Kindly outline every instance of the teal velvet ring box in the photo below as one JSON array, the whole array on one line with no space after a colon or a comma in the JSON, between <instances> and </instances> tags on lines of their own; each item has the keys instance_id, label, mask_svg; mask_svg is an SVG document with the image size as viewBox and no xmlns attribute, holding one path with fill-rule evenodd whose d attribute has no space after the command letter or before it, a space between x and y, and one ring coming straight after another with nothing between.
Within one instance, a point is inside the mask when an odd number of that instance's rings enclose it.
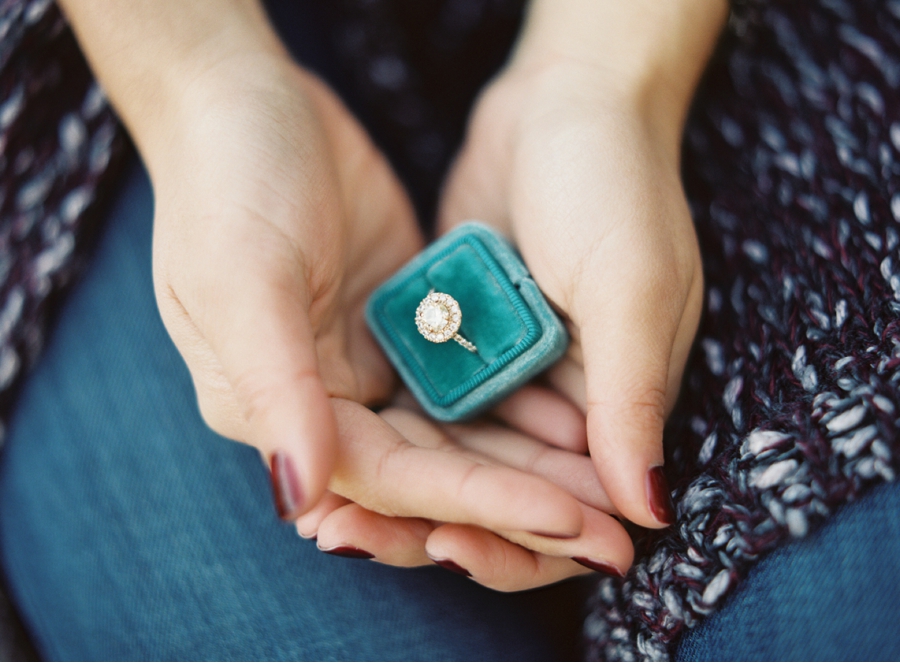
<instances>
[{"instance_id":1,"label":"teal velvet ring box","mask_svg":"<svg viewBox=\"0 0 900 665\"><path fill-rule=\"evenodd\" d=\"M566 329L548 304L516 252L504 238L484 224L469 221L433 243L376 290L369 299L366 312L369 327L411 391L431 416L442 421L457 421L474 415L498 402L563 356L569 342ZM462 341L450 338L440 344L428 340L420 330L423 321L446 326L442 332L454 331ZM473 351L465 346L466 341L477 350ZM419 304L431 294L428 303Z\"/></svg>"}]
</instances>

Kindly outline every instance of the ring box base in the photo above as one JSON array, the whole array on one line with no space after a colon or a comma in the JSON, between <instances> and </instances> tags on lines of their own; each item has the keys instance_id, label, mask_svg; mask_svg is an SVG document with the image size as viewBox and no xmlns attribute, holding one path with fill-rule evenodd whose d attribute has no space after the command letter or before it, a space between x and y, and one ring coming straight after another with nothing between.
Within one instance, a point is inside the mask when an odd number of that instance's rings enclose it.
<instances>
[{"instance_id":1,"label":"ring box base","mask_svg":"<svg viewBox=\"0 0 900 665\"><path fill-rule=\"evenodd\" d=\"M543 296L513 247L501 236L484 224L469 222L458 227L428 247L374 292L368 301L366 314L369 327L406 384L427 412L437 420L456 421L471 417L490 407L551 365L563 355L569 342L565 328ZM461 306L462 320L458 333L477 346L477 352L468 351L453 340L442 343L429 342L419 333L415 321L416 308L431 289L453 296Z\"/></svg>"}]
</instances>

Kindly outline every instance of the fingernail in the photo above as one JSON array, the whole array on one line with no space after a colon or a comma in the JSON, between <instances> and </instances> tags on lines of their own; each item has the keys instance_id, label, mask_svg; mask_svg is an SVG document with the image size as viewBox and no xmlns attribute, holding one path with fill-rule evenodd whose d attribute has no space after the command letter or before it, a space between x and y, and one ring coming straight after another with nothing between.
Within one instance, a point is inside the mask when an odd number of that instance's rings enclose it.
<instances>
[{"instance_id":1,"label":"fingernail","mask_svg":"<svg viewBox=\"0 0 900 665\"><path fill-rule=\"evenodd\" d=\"M362 549L351 546L339 546L329 549L320 549L323 553L330 554L342 557L356 559L373 559L374 555Z\"/></svg>"},{"instance_id":2,"label":"fingernail","mask_svg":"<svg viewBox=\"0 0 900 665\"><path fill-rule=\"evenodd\" d=\"M537 531L531 531L530 533L535 536L558 539L571 539L576 538L581 534L561 533L556 533Z\"/></svg>"},{"instance_id":3,"label":"fingernail","mask_svg":"<svg viewBox=\"0 0 900 665\"><path fill-rule=\"evenodd\" d=\"M303 495L297 473L292 460L284 451L276 451L270 457L270 472L276 510L283 520L289 521L297 517L303 503Z\"/></svg>"},{"instance_id":4,"label":"fingernail","mask_svg":"<svg viewBox=\"0 0 900 665\"><path fill-rule=\"evenodd\" d=\"M624 573L615 566L611 564L590 559L586 557L571 557L573 561L577 562L581 565L593 570L621 578L624 578Z\"/></svg>"},{"instance_id":5,"label":"fingernail","mask_svg":"<svg viewBox=\"0 0 900 665\"><path fill-rule=\"evenodd\" d=\"M647 478L647 488L649 500L649 507L652 514L656 520L667 525L672 524L675 520L675 513L667 481L662 467L658 466L650 469Z\"/></svg>"},{"instance_id":6,"label":"fingernail","mask_svg":"<svg viewBox=\"0 0 900 665\"><path fill-rule=\"evenodd\" d=\"M448 570L463 576L471 578L472 576L470 572L453 561L449 559L436 559L429 556L434 563Z\"/></svg>"}]
</instances>

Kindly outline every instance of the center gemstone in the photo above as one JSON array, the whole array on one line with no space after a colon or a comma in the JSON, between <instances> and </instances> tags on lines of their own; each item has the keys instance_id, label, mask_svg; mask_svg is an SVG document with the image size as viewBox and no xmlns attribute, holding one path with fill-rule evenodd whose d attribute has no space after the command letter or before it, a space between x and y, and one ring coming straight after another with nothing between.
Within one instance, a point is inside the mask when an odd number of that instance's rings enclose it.
<instances>
[{"instance_id":1,"label":"center gemstone","mask_svg":"<svg viewBox=\"0 0 900 665\"><path fill-rule=\"evenodd\" d=\"M436 331L442 329L446 324L448 317L448 313L446 309L436 304L428 304L423 310L421 315L424 322L429 328Z\"/></svg>"}]
</instances>

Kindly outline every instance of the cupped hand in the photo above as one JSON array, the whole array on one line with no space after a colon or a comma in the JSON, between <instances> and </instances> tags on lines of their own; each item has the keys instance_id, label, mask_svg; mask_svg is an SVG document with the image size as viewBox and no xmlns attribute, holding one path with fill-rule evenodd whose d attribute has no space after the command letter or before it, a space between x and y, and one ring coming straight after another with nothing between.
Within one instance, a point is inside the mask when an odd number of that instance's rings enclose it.
<instances>
[{"instance_id":1,"label":"cupped hand","mask_svg":"<svg viewBox=\"0 0 900 665\"><path fill-rule=\"evenodd\" d=\"M640 100L629 97L595 67L575 62L561 62L536 70L512 66L486 89L473 112L464 146L454 166L443 195L439 224L443 230L468 219L484 219L513 239L541 289L569 323L573 341L566 358L547 375L552 385L586 411L589 449L601 482L617 510L629 520L650 527L664 526L674 519L664 476L662 438L664 422L677 397L681 377L698 324L702 299L702 272L697 240L679 176L679 129L662 128Z\"/></svg>"},{"instance_id":2,"label":"cupped hand","mask_svg":"<svg viewBox=\"0 0 900 665\"><path fill-rule=\"evenodd\" d=\"M203 418L218 434L256 446L271 462L278 506L284 518L295 518L319 501L334 467L338 428L330 398L337 397L364 405L386 400L394 386L393 372L366 329L362 309L369 292L420 249L421 241L410 203L385 160L337 98L314 77L285 60L257 56L222 62L199 77L182 102L177 122L145 152L155 192L153 272L158 303L164 323L191 371Z\"/></svg>"},{"instance_id":3,"label":"cupped hand","mask_svg":"<svg viewBox=\"0 0 900 665\"><path fill-rule=\"evenodd\" d=\"M541 286L571 319L578 343L551 379L559 389L588 411L590 446L604 482L585 472L583 417L570 418L571 404L532 387L497 410L498 417L573 454L580 471L526 438L512 439L491 429L450 431L389 411L382 419L363 406L384 401L392 393L392 373L363 326L362 305L370 290L418 250L421 244L409 203L384 160L340 103L318 80L291 63L256 0L223 3L80 3L60 0L96 73L130 131L149 169L155 192L154 279L162 318L192 374L204 418L220 434L255 445L271 462L282 515L290 520L304 514L325 530L331 515L362 514L377 533L401 544L384 559L420 558L425 546L408 537L427 525L427 552L464 562L476 578L499 588L518 588L554 578L543 557L582 556L564 547L596 532L598 508L609 537L591 544L619 568L630 562L630 544L606 513L619 512L641 522L641 502L628 493L641 462L658 463L660 415L671 400L699 292L695 245L677 179L677 146L658 147L652 127L629 107L594 94L593 81L567 75L516 79L511 68L484 98L444 201L444 225L472 216L496 222L518 241ZM682 54L701 62L713 42L695 39L698 25L710 34L710 4L696 0L638 5L534 0L525 31L593 56L612 47L614 63L647 64L642 54L659 50L688 84L698 69L684 66ZM580 535L568 540L528 533ZM642 30L626 28L638 17Z\"/></svg>"},{"instance_id":4,"label":"cupped hand","mask_svg":"<svg viewBox=\"0 0 900 665\"><path fill-rule=\"evenodd\" d=\"M162 319L191 371L203 417L221 435L256 446L270 460L277 504L284 519L295 519L317 504L327 488L380 513L481 525L489 530L533 530L574 535L581 531L583 516L578 501L548 481L500 468L487 473L455 455L430 456L420 465L420 451L365 406L387 401L395 386L394 374L364 325L363 308L369 293L420 248L421 241L409 202L387 164L343 106L323 84L296 66L263 58L204 74L216 83L199 82L185 111L192 117L177 124L161 149L156 143L147 158L155 190L154 275ZM404 459L396 474L384 473L389 460Z\"/></svg>"}]
</instances>

